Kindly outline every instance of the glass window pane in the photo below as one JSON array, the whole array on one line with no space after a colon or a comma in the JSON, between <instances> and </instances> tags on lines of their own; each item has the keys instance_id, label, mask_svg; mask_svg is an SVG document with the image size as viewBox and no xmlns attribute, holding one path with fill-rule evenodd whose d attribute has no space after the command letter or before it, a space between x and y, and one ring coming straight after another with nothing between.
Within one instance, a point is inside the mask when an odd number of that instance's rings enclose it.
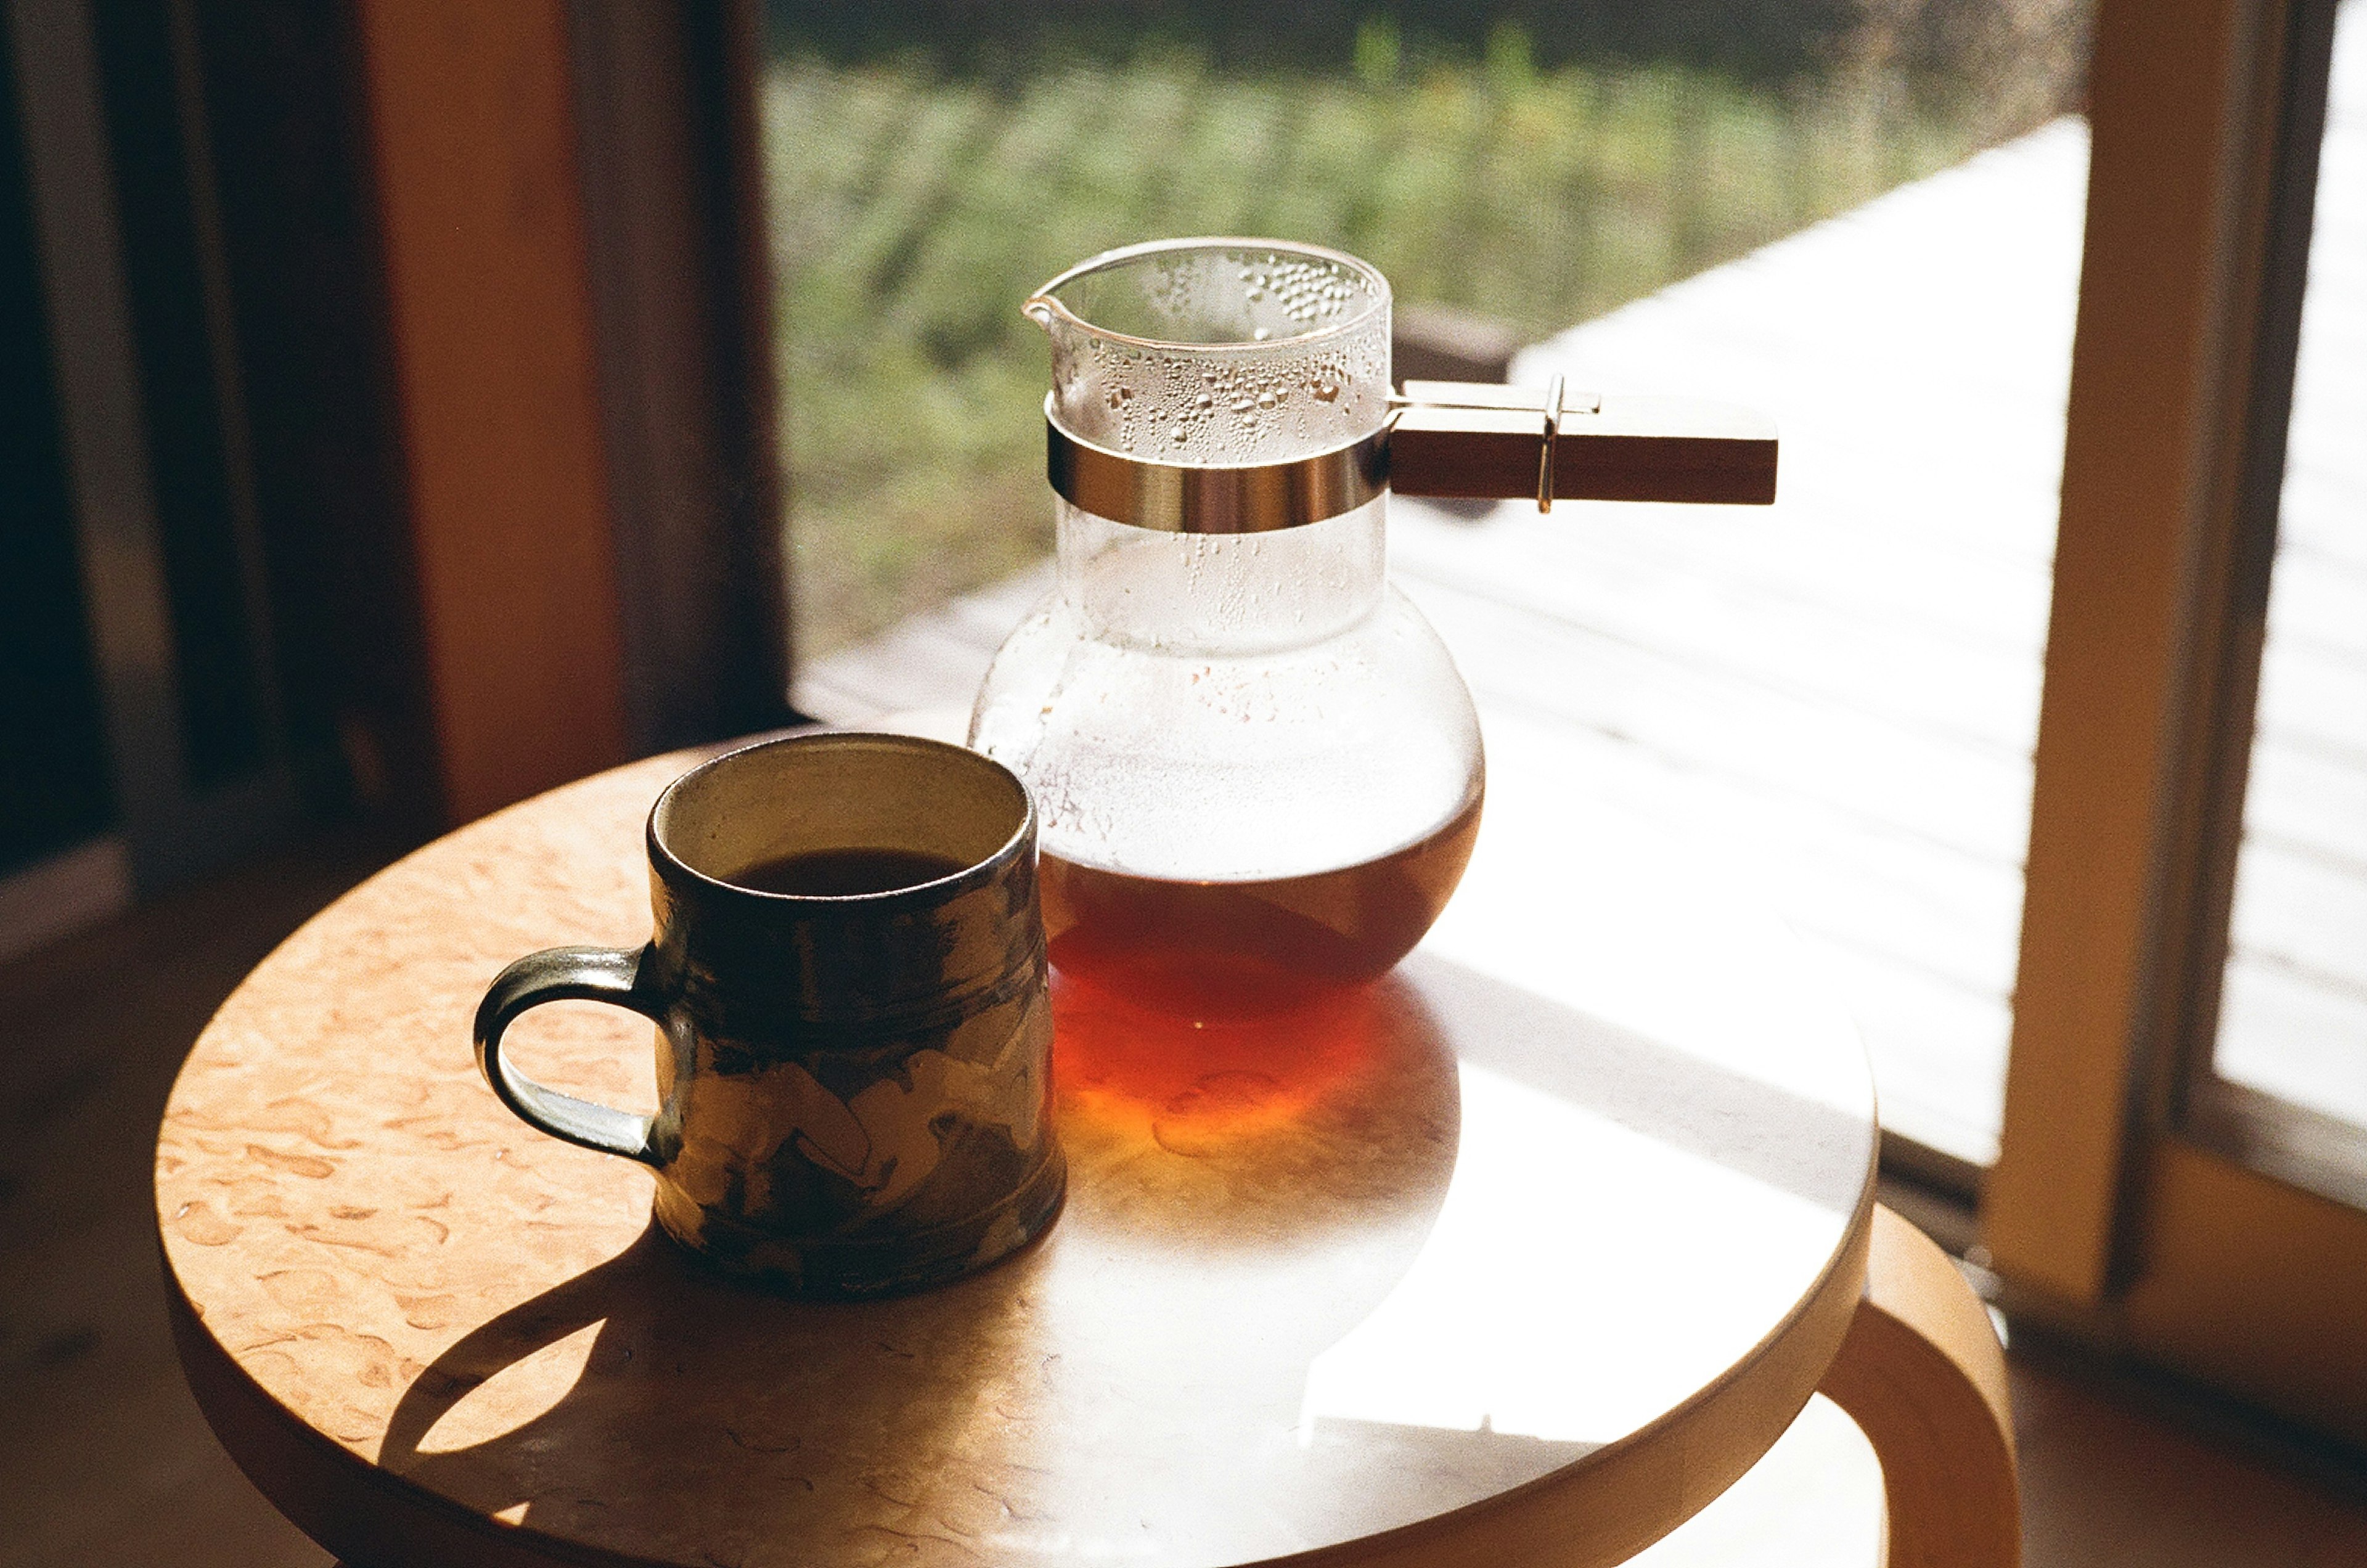
<instances>
[{"instance_id":1,"label":"glass window pane","mask_svg":"<svg viewBox=\"0 0 2367 1568\"><path fill-rule=\"evenodd\" d=\"M1400 367L1412 321L1519 346L1515 379L1731 400L1771 413L1784 433L1783 480L1774 508L1391 504L1391 574L1444 636L1478 702L1492 765L1555 767L1585 796L1589 824L1686 840L1778 907L1856 1015L1874 1059L1886 1126L1943 1154L1952 1178L1993 1158L1999 1122L2084 209L2084 0L1726 0L1632 7L1541 0L1298 7L1235 1L825 6L776 0L766 77L767 152L779 272L802 708L842 720L968 701L993 650L1043 590L1026 568L1050 543L1040 413L1048 356L1017 304L1051 273L1108 245L1184 233L1262 233L1342 247L1379 265L1398 290Z\"/></svg>"},{"instance_id":2,"label":"glass window pane","mask_svg":"<svg viewBox=\"0 0 2367 1568\"><path fill-rule=\"evenodd\" d=\"M2353 0L2339 12L2311 243L2253 748L2214 1062L2221 1077L2367 1129L2367 8Z\"/></svg>"}]
</instances>

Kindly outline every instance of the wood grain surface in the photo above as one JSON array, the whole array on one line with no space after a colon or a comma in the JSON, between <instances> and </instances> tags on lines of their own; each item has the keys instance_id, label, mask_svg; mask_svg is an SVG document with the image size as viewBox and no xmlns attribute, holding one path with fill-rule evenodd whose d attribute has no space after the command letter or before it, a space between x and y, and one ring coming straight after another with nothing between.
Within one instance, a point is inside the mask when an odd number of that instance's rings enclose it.
<instances>
[{"instance_id":1,"label":"wood grain surface","mask_svg":"<svg viewBox=\"0 0 2367 1568\"><path fill-rule=\"evenodd\" d=\"M379 874L293 936L224 1006L183 1069L159 1135L156 1202L185 1366L224 1444L289 1517L352 1562L1500 1562L1551 1540L1562 1563L1617 1562L1712 1501L1785 1431L1840 1346L1863 1287L1874 1130L1863 1055L1774 929L1729 915L1657 846L1569 830L1550 778L1495 793L1466 888L1416 958L1351 1006L1202 1027L1062 1001L1055 1066L1072 1172L1070 1209L1044 1244L948 1291L856 1307L794 1303L715 1280L649 1229L646 1170L545 1140L506 1115L473 1073L466 1021L485 982L510 956L558 942L634 942L650 920L637 826L681 756L605 773L465 829ZM651 1092L646 1025L562 1005L519 1027L521 1061L547 1081L623 1104Z\"/></svg>"}]
</instances>

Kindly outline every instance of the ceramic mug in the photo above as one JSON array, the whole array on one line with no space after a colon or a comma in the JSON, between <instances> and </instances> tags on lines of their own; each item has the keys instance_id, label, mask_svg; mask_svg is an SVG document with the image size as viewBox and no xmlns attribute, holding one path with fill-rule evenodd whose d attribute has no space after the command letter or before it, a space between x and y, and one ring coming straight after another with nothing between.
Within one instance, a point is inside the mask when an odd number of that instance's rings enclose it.
<instances>
[{"instance_id":1,"label":"ceramic mug","mask_svg":"<svg viewBox=\"0 0 2367 1568\"><path fill-rule=\"evenodd\" d=\"M674 781L655 801L646 829L656 933L640 950L560 947L518 959L494 980L475 1018L478 1065L505 1106L551 1136L651 1165L656 1173L655 1219L671 1236L727 1269L818 1297L873 1296L938 1285L997 1260L1048 1227L1063 1200L1066 1167L1050 1124L1050 1010L1036 875L1036 818L1025 786L1001 764L962 748L905 736L833 733L770 739L712 760ZM502 1055L503 1032L526 1010L560 998L609 1001L656 1021L662 1111L649 1118L576 1099L534 1083Z\"/></svg>"}]
</instances>

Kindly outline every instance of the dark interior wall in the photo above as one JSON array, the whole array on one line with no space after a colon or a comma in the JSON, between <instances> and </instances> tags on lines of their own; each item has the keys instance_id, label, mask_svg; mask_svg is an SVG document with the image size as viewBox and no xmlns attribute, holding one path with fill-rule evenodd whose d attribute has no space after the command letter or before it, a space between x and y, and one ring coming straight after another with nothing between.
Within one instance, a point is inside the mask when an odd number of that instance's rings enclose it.
<instances>
[{"instance_id":1,"label":"dark interior wall","mask_svg":"<svg viewBox=\"0 0 2367 1568\"><path fill-rule=\"evenodd\" d=\"M10 30L0 26L0 875L108 829L113 814L108 769L52 372L52 351L40 268Z\"/></svg>"},{"instance_id":2,"label":"dark interior wall","mask_svg":"<svg viewBox=\"0 0 2367 1568\"><path fill-rule=\"evenodd\" d=\"M186 785L199 791L252 772L266 761L269 672L261 653L262 626L247 588L248 555L240 536L248 508L230 444L238 410L220 333L229 326L210 310L210 256L201 253L200 221L210 204L195 146L184 139L185 96L177 77L172 15L165 0L112 0L90 8L118 206L124 278L144 418L148 468L169 603Z\"/></svg>"},{"instance_id":3,"label":"dark interior wall","mask_svg":"<svg viewBox=\"0 0 2367 1568\"><path fill-rule=\"evenodd\" d=\"M436 817L434 737L407 517L382 268L351 6L308 0L244 0L238 6L192 6L243 406L289 749L304 793L316 809L355 804L425 830Z\"/></svg>"},{"instance_id":4,"label":"dark interior wall","mask_svg":"<svg viewBox=\"0 0 2367 1568\"><path fill-rule=\"evenodd\" d=\"M192 0L112 0L38 10L39 24L0 33L0 874L103 832L120 835L143 891L223 863L285 834L300 801L316 814L360 806L422 830L439 820L433 732L410 569L406 508L352 6L274 0L204 8Z\"/></svg>"},{"instance_id":5,"label":"dark interior wall","mask_svg":"<svg viewBox=\"0 0 2367 1568\"><path fill-rule=\"evenodd\" d=\"M655 6L548 4L535 123L519 122L504 63L474 58L418 15L343 0L108 0L38 35L56 54L34 78L0 71L42 116L0 96L0 872L104 830L122 833L144 888L236 857L287 829L293 791L315 815L357 808L406 834L436 830L453 814L454 712L488 689L510 694L475 734L547 784L590 763L534 737L616 682L552 653L618 615L605 595L532 625L497 615L458 643L450 565L499 533L509 578L488 574L471 604L515 601L521 570L553 578L584 557L547 528L557 491L616 514L617 556L644 565L625 582L639 750L712 739L787 719L763 221L755 207L753 0ZM570 355L600 362L587 393L636 459L610 461L595 442L538 479L501 456L512 421L556 394L530 377L505 405L472 414L496 348L517 368ZM531 143L573 183L571 148L606 147L591 196L611 221L597 235L552 238L487 171ZM104 456L120 497L97 513L66 435L96 417L57 368L105 367ZM663 44L663 80L629 47L570 105L566 19L609 18L608 42ZM549 306L579 266L604 281L608 311L573 337L500 293ZM396 34L485 94L472 119L381 56ZM557 250L504 275L468 236L524 229ZM60 255L76 322L106 327L67 359L52 352ZM32 197L55 162L96 245ZM526 665L557 669L556 690L512 691L504 678ZM420 493L445 497L437 554L423 543ZM425 300L396 287L432 261L446 291ZM439 380L405 355L430 340L447 351ZM499 28L504 14L459 4L441 15ZM457 429L436 469L417 430ZM443 163L391 160L388 150L430 146ZM146 640L108 639L128 615ZM401 231L387 216L400 196L413 223ZM94 515L123 536L95 547Z\"/></svg>"},{"instance_id":6,"label":"dark interior wall","mask_svg":"<svg viewBox=\"0 0 2367 1568\"><path fill-rule=\"evenodd\" d=\"M771 289L756 148L753 15L740 1L663 6L638 0L577 0L569 9L577 127L599 355L605 447L617 544L629 721L637 751L665 750L787 724L787 621L772 369Z\"/></svg>"},{"instance_id":7,"label":"dark interior wall","mask_svg":"<svg viewBox=\"0 0 2367 1568\"><path fill-rule=\"evenodd\" d=\"M683 112L700 152L697 198L702 231L689 258L710 304L706 344L721 470L716 500L732 584L709 600L709 616L721 624L714 658L721 669L697 739L711 739L804 720L787 703L793 656L784 526L788 500L781 467L770 234L764 208L759 92L761 26L753 0L719 0L685 8L682 21L688 67Z\"/></svg>"}]
</instances>

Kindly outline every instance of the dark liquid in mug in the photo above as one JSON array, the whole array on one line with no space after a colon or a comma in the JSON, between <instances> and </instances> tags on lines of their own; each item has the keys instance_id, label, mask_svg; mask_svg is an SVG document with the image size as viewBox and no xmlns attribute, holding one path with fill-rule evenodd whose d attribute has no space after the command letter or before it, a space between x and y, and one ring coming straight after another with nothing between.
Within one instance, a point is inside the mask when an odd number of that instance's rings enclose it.
<instances>
[{"instance_id":1,"label":"dark liquid in mug","mask_svg":"<svg viewBox=\"0 0 2367 1568\"><path fill-rule=\"evenodd\" d=\"M928 852L883 847L803 851L758 862L726 879L736 886L767 893L811 897L844 897L882 893L914 886L957 874L966 868L966 863Z\"/></svg>"},{"instance_id":2,"label":"dark liquid in mug","mask_svg":"<svg viewBox=\"0 0 2367 1568\"><path fill-rule=\"evenodd\" d=\"M1124 997L1137 1006L1201 1017L1245 1016L1297 1005L1378 978L1412 949L1438 916L1461 877L1477 837L1481 802L1476 795L1449 820L1410 845L1368 862L1327 873L1263 881L1180 882L1124 874L1043 854L1038 866L1050 961L1069 979Z\"/></svg>"}]
</instances>

